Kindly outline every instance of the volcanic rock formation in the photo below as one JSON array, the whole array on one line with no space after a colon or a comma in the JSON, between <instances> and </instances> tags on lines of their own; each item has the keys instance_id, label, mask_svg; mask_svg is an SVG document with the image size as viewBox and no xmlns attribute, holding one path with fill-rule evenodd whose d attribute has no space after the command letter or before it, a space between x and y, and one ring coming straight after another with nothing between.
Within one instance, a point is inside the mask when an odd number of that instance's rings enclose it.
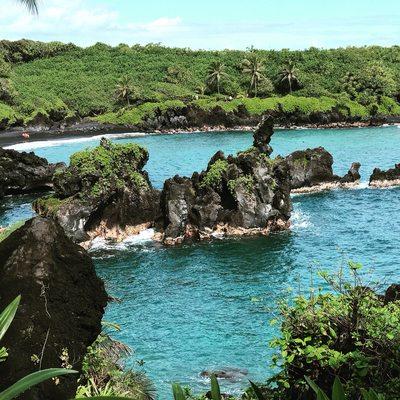
<instances>
[{"instance_id":1,"label":"volcanic rock formation","mask_svg":"<svg viewBox=\"0 0 400 400\"><path fill-rule=\"evenodd\" d=\"M79 371L88 346L92 344L101 331L101 321L107 301L107 297L103 283L96 275L92 260L83 248L73 243L54 220L38 217L30 220L0 243L0 310L4 309L16 296L21 295L21 302L13 321L1 344L7 348L9 354L5 362L0 363L0 392L21 378L40 369L71 366ZM60 376L58 384L51 380L37 386L20 396L20 400L67 400L75 397L78 375Z\"/></svg>"}]
</instances>

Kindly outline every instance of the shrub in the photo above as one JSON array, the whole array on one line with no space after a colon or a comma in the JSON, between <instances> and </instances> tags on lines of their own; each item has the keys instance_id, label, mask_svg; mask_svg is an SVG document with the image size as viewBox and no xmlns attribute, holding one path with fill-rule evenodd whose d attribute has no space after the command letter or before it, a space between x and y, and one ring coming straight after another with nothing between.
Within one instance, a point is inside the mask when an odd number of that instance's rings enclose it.
<instances>
[{"instance_id":1,"label":"shrub","mask_svg":"<svg viewBox=\"0 0 400 400\"><path fill-rule=\"evenodd\" d=\"M131 354L130 349L122 343L114 340L104 330L96 340L93 345L89 347L83 363L82 374L79 380L80 385L77 391L77 397L106 396L128 396L136 400L151 400L155 399L155 390L152 383L144 372L140 372L129 369L124 369L124 359Z\"/></svg>"},{"instance_id":2,"label":"shrub","mask_svg":"<svg viewBox=\"0 0 400 400\"><path fill-rule=\"evenodd\" d=\"M400 387L400 378L398 368L400 364L400 301L381 296L372 290L362 285L357 272L360 267L357 263L349 262L349 268L353 280L353 284L344 281L342 272L336 278L323 273L321 275L337 293L325 293L321 292L316 295L312 292L309 298L300 296L295 299L293 304L282 304L280 309L282 317L281 336L272 342L272 346L280 351L274 357L273 362L282 368L281 372L271 380L279 386L281 395L298 398L305 395L308 389L303 376L309 376L326 392L332 387L334 377L338 376L345 384L345 389L351 399L358 399L362 388L367 389L371 388L389 398L396 398Z\"/></svg>"},{"instance_id":3,"label":"shrub","mask_svg":"<svg viewBox=\"0 0 400 400\"><path fill-rule=\"evenodd\" d=\"M204 188L207 187L213 187L215 188L221 181L223 175L227 170L228 166L228 162L225 160L216 160L210 167L206 173L200 185L200 187Z\"/></svg>"}]
</instances>

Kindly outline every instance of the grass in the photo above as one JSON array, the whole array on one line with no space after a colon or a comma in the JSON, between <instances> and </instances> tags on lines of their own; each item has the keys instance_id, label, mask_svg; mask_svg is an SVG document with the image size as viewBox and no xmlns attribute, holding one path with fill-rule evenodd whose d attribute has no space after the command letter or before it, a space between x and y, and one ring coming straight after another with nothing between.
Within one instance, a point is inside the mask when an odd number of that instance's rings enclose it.
<instances>
[{"instance_id":1,"label":"grass","mask_svg":"<svg viewBox=\"0 0 400 400\"><path fill-rule=\"evenodd\" d=\"M15 231L25 224L25 220L21 221L16 222L9 226L4 229L5 230L0 231L0 242L1 242L7 238L9 236Z\"/></svg>"}]
</instances>

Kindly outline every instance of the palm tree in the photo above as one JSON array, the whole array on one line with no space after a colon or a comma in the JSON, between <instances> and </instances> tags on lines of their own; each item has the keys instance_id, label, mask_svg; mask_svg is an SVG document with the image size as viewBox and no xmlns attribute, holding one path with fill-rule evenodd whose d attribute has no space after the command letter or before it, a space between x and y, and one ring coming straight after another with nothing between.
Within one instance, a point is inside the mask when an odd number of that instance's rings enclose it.
<instances>
[{"instance_id":1,"label":"palm tree","mask_svg":"<svg viewBox=\"0 0 400 400\"><path fill-rule=\"evenodd\" d=\"M287 83L289 88L289 93L292 93L293 84L297 84L299 83L299 79L296 75L296 70L293 62L289 61L286 67L282 70L278 76L278 79L279 83L283 84Z\"/></svg>"},{"instance_id":2,"label":"palm tree","mask_svg":"<svg viewBox=\"0 0 400 400\"><path fill-rule=\"evenodd\" d=\"M127 105L130 106L130 101L133 97L136 91L136 89L133 85L131 77L128 76L128 75L124 75L126 76L121 77L115 88L115 96L118 100L125 101L126 101Z\"/></svg>"},{"instance_id":3,"label":"palm tree","mask_svg":"<svg viewBox=\"0 0 400 400\"><path fill-rule=\"evenodd\" d=\"M207 83L210 85L215 85L216 83L218 95L219 93L220 95L220 84L223 79L228 77L227 73L225 71L225 65L220 61L216 61L212 62L208 69Z\"/></svg>"},{"instance_id":4,"label":"palm tree","mask_svg":"<svg viewBox=\"0 0 400 400\"><path fill-rule=\"evenodd\" d=\"M254 96L257 97L257 92L258 84L266 77L262 74L265 70L263 63L264 62L255 55L249 59L243 60L242 65L242 72L245 74L250 76L250 84L248 93L250 94L253 88L254 90Z\"/></svg>"},{"instance_id":5,"label":"palm tree","mask_svg":"<svg viewBox=\"0 0 400 400\"><path fill-rule=\"evenodd\" d=\"M26 6L31 13L36 14L38 13L38 1L36 0L19 0L20 3Z\"/></svg>"}]
</instances>

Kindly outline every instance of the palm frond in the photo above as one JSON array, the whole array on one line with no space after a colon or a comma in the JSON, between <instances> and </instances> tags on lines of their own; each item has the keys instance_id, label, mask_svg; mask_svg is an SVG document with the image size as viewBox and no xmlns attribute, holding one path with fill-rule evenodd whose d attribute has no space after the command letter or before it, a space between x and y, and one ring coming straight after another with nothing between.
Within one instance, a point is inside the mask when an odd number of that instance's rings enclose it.
<instances>
[{"instance_id":1,"label":"palm frond","mask_svg":"<svg viewBox=\"0 0 400 400\"><path fill-rule=\"evenodd\" d=\"M38 1L36 0L18 0L20 3L27 7L28 10L33 14L38 14Z\"/></svg>"}]
</instances>

